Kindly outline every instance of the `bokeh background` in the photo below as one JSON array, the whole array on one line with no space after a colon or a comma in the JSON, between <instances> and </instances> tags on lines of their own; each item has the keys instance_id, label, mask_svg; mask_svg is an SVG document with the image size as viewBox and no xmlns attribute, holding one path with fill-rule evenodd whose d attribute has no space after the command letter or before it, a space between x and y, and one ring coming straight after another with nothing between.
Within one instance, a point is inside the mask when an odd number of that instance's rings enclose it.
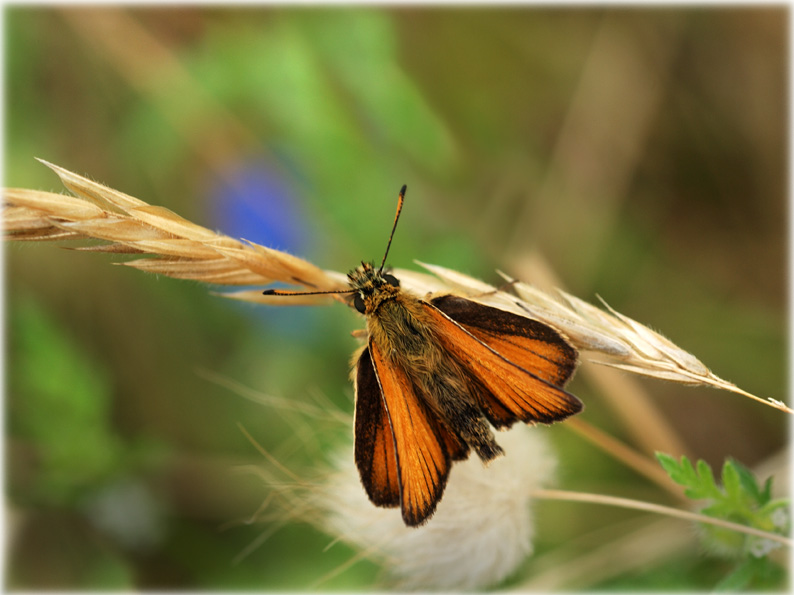
<instances>
[{"instance_id":1,"label":"bokeh background","mask_svg":"<svg viewBox=\"0 0 794 595\"><path fill-rule=\"evenodd\" d=\"M392 8L213 8L5 7L5 186L62 191L57 177L33 158L40 157L214 229L299 255L325 268L344 272L383 253L400 184L410 188L389 263L415 269L414 259L450 267L497 284L496 268L523 279L553 282L589 302L600 296L619 311L653 327L706 363L715 373L762 397L786 400L787 67L788 8L737 7L626 9L530 7ZM299 477L315 477L332 445L348 439L349 428L316 428L311 443L278 408L244 398L230 383L295 403L321 398L349 414L354 397L346 375L361 319L343 307L269 308L223 300L203 286L110 266L115 257L64 250L52 244L10 244L6 253L6 407L7 589L306 589L356 554L306 522L286 522L272 506L255 515L273 487L249 470L270 466L239 427ZM641 385L681 451L719 466L728 455L763 473L785 470L786 415L730 393L643 380ZM650 522L648 515L581 504L539 502L536 553L514 581L523 586L561 559L603 570L627 533ZM731 565L700 555L691 527L670 519L688 538L687 545L628 560L620 571L591 574L557 586L603 589L710 588ZM560 456L560 486L663 502L670 496L561 426L549 433ZM570 387L588 404L582 418L647 453L670 445L641 443L645 421L624 404L605 398L583 372ZM320 584L320 589L369 590L379 576L377 565L363 560Z\"/></svg>"}]
</instances>

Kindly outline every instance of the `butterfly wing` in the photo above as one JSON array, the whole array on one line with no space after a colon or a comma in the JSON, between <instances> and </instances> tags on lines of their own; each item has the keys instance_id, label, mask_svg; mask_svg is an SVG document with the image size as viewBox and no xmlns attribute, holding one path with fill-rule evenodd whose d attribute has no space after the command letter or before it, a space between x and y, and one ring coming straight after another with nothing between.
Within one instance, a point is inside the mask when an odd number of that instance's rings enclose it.
<instances>
[{"instance_id":1,"label":"butterfly wing","mask_svg":"<svg viewBox=\"0 0 794 595\"><path fill-rule=\"evenodd\" d=\"M420 525L432 515L444 491L451 463L447 445L455 444L457 440L435 417L424 404L404 370L387 361L377 345L371 341L359 361L356 412L356 460L363 484L373 503L383 506L396 505L394 496L398 496L404 522L410 526ZM374 399L371 375L375 377L378 390ZM366 355L370 359L364 363Z\"/></svg>"},{"instance_id":2,"label":"butterfly wing","mask_svg":"<svg viewBox=\"0 0 794 595\"><path fill-rule=\"evenodd\" d=\"M355 460L362 482L369 498L375 505L385 507L397 507L400 502L400 494L393 434L383 401L380 388L368 347L361 354L357 363L355 388L356 396L354 427L355 442L354 447Z\"/></svg>"},{"instance_id":3,"label":"butterfly wing","mask_svg":"<svg viewBox=\"0 0 794 595\"><path fill-rule=\"evenodd\" d=\"M432 304L479 339L511 361L518 363L530 352L536 356L533 370L538 376L551 383L562 386L569 380L575 370L577 361L577 352L556 330L541 322L453 295L446 295L430 300Z\"/></svg>"},{"instance_id":4,"label":"butterfly wing","mask_svg":"<svg viewBox=\"0 0 794 595\"><path fill-rule=\"evenodd\" d=\"M556 331L543 323L455 296L447 295L433 299L430 303L422 302L427 312L443 330L439 337L445 349L463 365L480 385L481 404L489 420L497 427L507 427L516 421L549 423L561 420L582 410L582 402L562 388L576 369L577 351Z\"/></svg>"}]
</instances>

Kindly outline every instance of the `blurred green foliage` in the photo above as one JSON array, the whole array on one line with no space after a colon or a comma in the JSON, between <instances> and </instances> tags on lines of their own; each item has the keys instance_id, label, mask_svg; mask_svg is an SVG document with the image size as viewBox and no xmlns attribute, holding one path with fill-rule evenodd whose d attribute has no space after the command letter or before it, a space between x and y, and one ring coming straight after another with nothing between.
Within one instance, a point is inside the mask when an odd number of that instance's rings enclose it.
<instances>
[{"instance_id":1,"label":"blurred green foliage","mask_svg":"<svg viewBox=\"0 0 794 595\"><path fill-rule=\"evenodd\" d=\"M19 425L10 429L15 436L38 445L40 467L35 488L39 500L48 503L66 505L75 500L74 488L94 482L110 474L120 463L121 447L109 424L110 384L105 371L100 369L52 323L33 300L27 300L15 312L11 334L18 344L11 346L15 356L10 389L13 393L25 395L26 399L13 403L20 409L11 411L11 421ZM74 426L87 429L78 436L73 435Z\"/></svg>"},{"instance_id":2,"label":"blurred green foliage","mask_svg":"<svg viewBox=\"0 0 794 595\"><path fill-rule=\"evenodd\" d=\"M412 268L414 257L497 282L496 267L525 279L539 253L566 287L584 300L599 294L620 312L660 330L725 378L760 396L785 399L787 12L783 7L618 9L531 7L402 8L176 7L5 7L5 186L62 191L54 175L32 158L41 157L207 226L237 235L230 197L214 189L243 163L262 162L295 205L304 238L287 248L323 267L344 272L382 254L400 184L409 184L408 197L389 263ZM18 589L307 589L355 554L309 525L286 522L272 506L253 525L245 523L272 491L259 477L233 472L239 465L267 466L237 424L300 478L316 478L350 428L313 426L305 419L243 398L206 375L222 376L267 395L302 404L321 394L330 408L352 413L352 389L346 377L359 318L342 307L271 309L226 302L200 286L108 266L111 257L15 243L7 246L7 488L10 522L6 587ZM655 382L643 382L690 452L715 465L730 455L757 466L785 448L787 420L779 413L737 396ZM659 490L560 426L551 431L560 455L560 483L565 487L659 500ZM691 552L664 552L657 567L593 580L591 588L674 589L714 585L727 571L719 562L693 561ZM595 516L585 507L546 503L538 523L536 552L553 552L622 518L622 511ZM158 529L138 542L93 516L90 504L120 485L135 485L141 514ZM588 383L577 378L570 389L587 402L586 420L629 442L629 432ZM359 561L319 587L369 591L378 577L376 565ZM257 242L268 245L281 221L263 219ZM261 532L271 537L236 561ZM531 578L535 568L530 558L521 576ZM609 539L598 544L609 557Z\"/></svg>"}]
</instances>

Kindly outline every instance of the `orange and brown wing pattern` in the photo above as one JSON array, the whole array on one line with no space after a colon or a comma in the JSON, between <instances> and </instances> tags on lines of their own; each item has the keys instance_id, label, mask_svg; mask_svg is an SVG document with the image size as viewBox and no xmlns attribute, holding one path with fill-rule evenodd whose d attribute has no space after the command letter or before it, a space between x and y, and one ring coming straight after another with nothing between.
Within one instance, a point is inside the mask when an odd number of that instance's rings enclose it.
<instances>
[{"instance_id":1,"label":"orange and brown wing pattern","mask_svg":"<svg viewBox=\"0 0 794 595\"><path fill-rule=\"evenodd\" d=\"M459 461L467 459L470 453L470 447L451 429L443 422L439 421L437 425L438 433L444 444L447 452L452 461Z\"/></svg>"},{"instance_id":2,"label":"orange and brown wing pattern","mask_svg":"<svg viewBox=\"0 0 794 595\"><path fill-rule=\"evenodd\" d=\"M498 427L509 426L515 421L552 423L582 410L581 401L561 388L574 372L577 359L576 351L561 335L545 324L454 296L443 296L433 300L432 305L424 302L425 308L443 331L438 334L443 347L469 371L481 387L482 404L491 422Z\"/></svg>"},{"instance_id":3,"label":"orange and brown wing pattern","mask_svg":"<svg viewBox=\"0 0 794 595\"><path fill-rule=\"evenodd\" d=\"M533 366L530 370L548 382L563 387L576 369L578 353L556 330L541 322L453 295L445 295L432 300L431 303L480 340L511 361L520 366L522 361L531 356Z\"/></svg>"},{"instance_id":4,"label":"orange and brown wing pattern","mask_svg":"<svg viewBox=\"0 0 794 595\"><path fill-rule=\"evenodd\" d=\"M385 507L397 507L400 502L399 480L397 472L397 460L394 448L394 438L369 350L365 348L361 354L357 366L355 387L356 398L354 428L355 442L354 446L355 460L361 479L369 498L375 505Z\"/></svg>"},{"instance_id":5,"label":"orange and brown wing pattern","mask_svg":"<svg viewBox=\"0 0 794 595\"><path fill-rule=\"evenodd\" d=\"M396 457L396 473L399 483L400 503L404 522L411 527L424 523L434 511L443 493L451 464L445 443L449 441L447 437L441 438L439 423L423 403L405 371L389 362L375 343L370 340L369 351L382 394L387 417L390 423Z\"/></svg>"}]
</instances>

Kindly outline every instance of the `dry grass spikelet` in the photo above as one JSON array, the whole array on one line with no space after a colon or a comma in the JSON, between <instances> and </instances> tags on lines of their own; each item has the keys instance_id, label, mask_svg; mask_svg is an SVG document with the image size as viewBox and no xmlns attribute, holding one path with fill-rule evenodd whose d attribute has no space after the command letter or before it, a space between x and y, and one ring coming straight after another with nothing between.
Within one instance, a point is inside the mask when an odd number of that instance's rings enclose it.
<instances>
[{"instance_id":1,"label":"dry grass spikelet","mask_svg":"<svg viewBox=\"0 0 794 595\"><path fill-rule=\"evenodd\" d=\"M605 304L606 310L600 309L561 290L554 296L528 284L519 282L503 274L517 296L457 272L435 265L419 263L459 292L474 300L539 320L560 331L581 351L599 356L593 362L637 374L682 384L708 386L737 393L788 413L794 413L788 406L778 400L760 398L715 375L698 359L655 331L616 311Z\"/></svg>"},{"instance_id":2,"label":"dry grass spikelet","mask_svg":"<svg viewBox=\"0 0 794 595\"><path fill-rule=\"evenodd\" d=\"M12 188L4 190L3 229L6 239L22 241L71 240L104 240L102 244L76 248L82 250L146 256L121 263L146 272L222 285L265 285L278 281L320 290L344 289L344 278L324 271L300 258L250 242L239 241L191 222L163 207L151 205L42 160L58 175L64 184L75 196L32 190ZM278 303L280 298L262 296L260 291L255 297L244 291L229 296L268 303ZM310 302L322 302L322 297L314 297Z\"/></svg>"}]
</instances>

